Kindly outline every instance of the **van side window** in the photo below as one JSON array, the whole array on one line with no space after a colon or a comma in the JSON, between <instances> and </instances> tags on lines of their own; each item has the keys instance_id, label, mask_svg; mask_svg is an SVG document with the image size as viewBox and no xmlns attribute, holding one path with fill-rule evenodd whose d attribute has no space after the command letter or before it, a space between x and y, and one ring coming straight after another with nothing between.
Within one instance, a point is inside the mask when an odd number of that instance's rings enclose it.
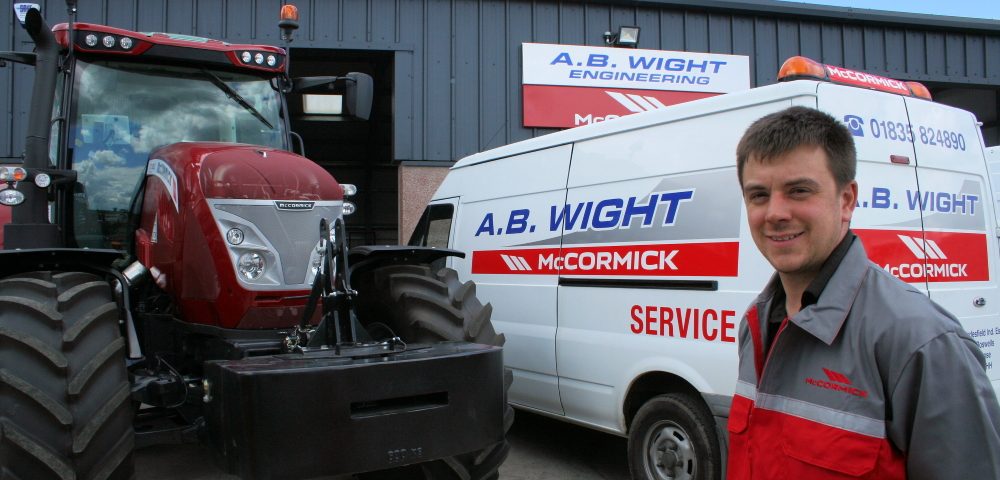
<instances>
[{"instance_id":1,"label":"van side window","mask_svg":"<svg viewBox=\"0 0 1000 480\"><path fill-rule=\"evenodd\" d=\"M423 213L408 243L409 246L424 246L446 248L449 246L449 237L451 229L454 206L450 204L432 204L427 207Z\"/></svg>"}]
</instances>

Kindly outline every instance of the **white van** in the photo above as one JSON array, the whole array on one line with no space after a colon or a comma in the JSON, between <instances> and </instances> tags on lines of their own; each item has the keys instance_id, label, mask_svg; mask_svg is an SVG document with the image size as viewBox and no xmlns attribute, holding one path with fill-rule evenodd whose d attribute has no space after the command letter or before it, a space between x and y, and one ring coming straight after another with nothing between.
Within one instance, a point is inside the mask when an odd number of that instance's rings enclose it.
<instances>
[{"instance_id":1,"label":"white van","mask_svg":"<svg viewBox=\"0 0 1000 480\"><path fill-rule=\"evenodd\" d=\"M736 173L734 149L749 123L767 114L795 105L817 108L843 120L854 136L858 152L859 199L852 226L874 262L918 288L959 317L985 354L994 388L1000 387L1000 369L993 368L993 354L1000 355L1000 291L998 287L996 222L981 133L973 114L911 95L924 87L796 58L825 80L797 80L696 101L531 139L464 158L453 167L431 202L410 243L453 248L467 253L466 259L450 257L447 265L478 284L478 294L493 305L493 324L506 336L505 363L515 374L508 398L517 407L629 438L629 462L635 477L680 478L692 470L725 465L726 420L737 377L737 337L741 315L774 271L753 245ZM666 394L681 408L644 409L642 422L635 418L645 404ZM788 76L809 77L808 71L794 70ZM837 79L869 88L835 83Z\"/></svg>"},{"instance_id":2,"label":"white van","mask_svg":"<svg viewBox=\"0 0 1000 480\"><path fill-rule=\"evenodd\" d=\"M1000 214L1000 204L996 203L1000 201L1000 146L987 147L985 151L989 176L992 185L992 189L994 197L994 205L995 213ZM998 231L998 237L1000 237L1000 231Z\"/></svg>"}]
</instances>

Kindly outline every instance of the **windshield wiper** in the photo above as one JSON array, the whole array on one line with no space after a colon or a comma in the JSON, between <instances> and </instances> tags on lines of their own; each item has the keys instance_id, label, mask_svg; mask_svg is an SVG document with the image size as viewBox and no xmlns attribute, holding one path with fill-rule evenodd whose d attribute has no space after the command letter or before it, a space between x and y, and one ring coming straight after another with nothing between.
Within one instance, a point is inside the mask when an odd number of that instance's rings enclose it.
<instances>
[{"instance_id":1,"label":"windshield wiper","mask_svg":"<svg viewBox=\"0 0 1000 480\"><path fill-rule=\"evenodd\" d=\"M236 91L227 84L216 75L206 70L201 70L212 82L215 85L227 95L227 97L236 102L249 112L256 118L263 123L270 129L274 129L274 127L258 110Z\"/></svg>"}]
</instances>

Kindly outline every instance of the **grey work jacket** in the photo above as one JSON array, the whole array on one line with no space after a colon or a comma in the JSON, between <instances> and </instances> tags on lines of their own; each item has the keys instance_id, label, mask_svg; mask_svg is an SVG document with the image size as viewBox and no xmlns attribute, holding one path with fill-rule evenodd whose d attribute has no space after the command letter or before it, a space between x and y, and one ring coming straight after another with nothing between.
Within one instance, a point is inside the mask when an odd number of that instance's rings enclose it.
<instances>
[{"instance_id":1,"label":"grey work jacket","mask_svg":"<svg viewBox=\"0 0 1000 480\"><path fill-rule=\"evenodd\" d=\"M817 301L783 322L766 359L762 354L762 336L776 289L781 287L775 276L744 316L739 335L740 371L728 425L730 436L728 479L824 479L829 478L1000 479L1000 406L985 371L983 354L956 318L911 286L902 282L868 260L861 242L854 242Z\"/></svg>"}]
</instances>

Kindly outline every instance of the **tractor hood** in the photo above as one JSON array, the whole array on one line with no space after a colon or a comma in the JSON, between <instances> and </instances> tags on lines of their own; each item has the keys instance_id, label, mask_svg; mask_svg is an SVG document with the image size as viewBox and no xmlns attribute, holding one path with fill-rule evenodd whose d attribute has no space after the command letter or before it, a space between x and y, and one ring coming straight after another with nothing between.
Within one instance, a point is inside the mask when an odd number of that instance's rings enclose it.
<instances>
[{"instance_id":1,"label":"tractor hood","mask_svg":"<svg viewBox=\"0 0 1000 480\"><path fill-rule=\"evenodd\" d=\"M184 175L179 180L197 183L198 189L186 188L187 192L201 190L205 198L276 200L342 200L343 196L340 186L323 168L298 155L275 149L249 145L225 143L177 143L158 149L151 154L151 170L156 160L164 161L176 173L185 172L192 176Z\"/></svg>"},{"instance_id":2,"label":"tractor hood","mask_svg":"<svg viewBox=\"0 0 1000 480\"><path fill-rule=\"evenodd\" d=\"M282 328L297 324L319 260L320 221L331 222L342 215L343 193L340 184L324 169L304 157L276 149L248 145L221 143L178 143L154 150L149 160L139 229L136 233L137 256L153 273L158 285L175 299L186 321L230 328Z\"/></svg>"}]
</instances>

